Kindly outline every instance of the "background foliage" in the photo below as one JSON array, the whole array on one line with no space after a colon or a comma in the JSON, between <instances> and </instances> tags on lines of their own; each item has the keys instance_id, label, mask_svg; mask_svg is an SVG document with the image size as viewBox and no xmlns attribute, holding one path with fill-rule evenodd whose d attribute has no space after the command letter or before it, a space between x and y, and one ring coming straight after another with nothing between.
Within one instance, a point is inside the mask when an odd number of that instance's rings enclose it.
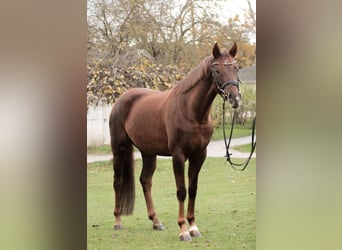
<instances>
[{"instance_id":1,"label":"background foliage","mask_svg":"<svg viewBox=\"0 0 342 250\"><path fill-rule=\"evenodd\" d=\"M103 0L89 0L88 5L88 24L87 101L88 105L96 105L103 103L115 103L116 98L129 89L135 87L140 87L163 90L171 88L175 82L185 77L189 71L211 53L214 42L219 42L221 48L229 48L234 40L238 42L238 53L237 58L240 67L250 66L256 62L255 44L249 39L255 35L255 14L250 6L244 11L244 15L227 18L223 21L225 13L215 1L192 0L180 1L148 0L119 0L115 1Z\"/></svg>"}]
</instances>

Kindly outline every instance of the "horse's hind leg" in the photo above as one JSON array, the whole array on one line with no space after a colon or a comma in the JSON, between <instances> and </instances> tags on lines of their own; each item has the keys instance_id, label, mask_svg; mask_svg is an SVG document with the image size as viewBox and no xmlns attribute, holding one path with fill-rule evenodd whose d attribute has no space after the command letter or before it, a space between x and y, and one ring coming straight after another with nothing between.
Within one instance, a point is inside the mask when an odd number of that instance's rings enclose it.
<instances>
[{"instance_id":1,"label":"horse's hind leg","mask_svg":"<svg viewBox=\"0 0 342 250\"><path fill-rule=\"evenodd\" d=\"M149 155L142 153L143 164L142 171L140 177L140 181L142 186L145 199L146 203L148 216L151 221L152 219L153 225L153 229L158 230L163 230L164 228L157 218L153 202L151 190L152 186L152 177L156 168L156 156L154 155Z\"/></svg>"}]
</instances>

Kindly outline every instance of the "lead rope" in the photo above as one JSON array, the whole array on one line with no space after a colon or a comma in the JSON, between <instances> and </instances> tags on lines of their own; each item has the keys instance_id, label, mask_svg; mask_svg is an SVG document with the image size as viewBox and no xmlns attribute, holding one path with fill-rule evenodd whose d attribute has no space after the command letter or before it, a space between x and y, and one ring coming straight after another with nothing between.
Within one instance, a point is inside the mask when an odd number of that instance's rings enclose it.
<instances>
[{"instance_id":1,"label":"lead rope","mask_svg":"<svg viewBox=\"0 0 342 250\"><path fill-rule=\"evenodd\" d=\"M237 113L234 109L234 113L231 127L230 134L228 142L227 142L225 130L225 104L226 100L224 98L222 107L223 111L222 119L224 140L226 148L226 157L228 162L230 163L231 167L237 171L244 171L246 168L252 156L256 146L256 141L254 141L255 137L255 131L256 117L254 118L252 128L252 132L251 151L249 155L249 156L245 162L241 163L235 163L231 160L230 156L233 154L229 153L229 149L232 137L233 130L235 122L235 118ZM241 167L242 165L242 168L238 168L236 167Z\"/></svg>"}]
</instances>

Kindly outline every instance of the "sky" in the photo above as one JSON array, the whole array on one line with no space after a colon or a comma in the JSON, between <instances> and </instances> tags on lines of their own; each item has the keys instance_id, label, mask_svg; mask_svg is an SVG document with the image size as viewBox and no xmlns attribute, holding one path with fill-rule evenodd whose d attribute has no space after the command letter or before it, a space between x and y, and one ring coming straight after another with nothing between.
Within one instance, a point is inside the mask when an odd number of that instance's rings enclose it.
<instances>
[{"instance_id":1,"label":"sky","mask_svg":"<svg viewBox=\"0 0 342 250\"><path fill-rule=\"evenodd\" d=\"M227 23L228 18L232 18L236 16L234 15L240 15L238 16L243 17L244 11L248 9L248 5L247 0L214 0L215 4L217 5L219 10L222 11L220 17L221 20L218 20L225 24ZM255 13L256 13L256 0L250 0L251 6ZM184 4L186 0L175 0L176 4ZM90 11L91 13L91 8L89 8L90 6L91 0L88 0L88 15ZM256 41L255 37L251 37L251 42L255 43Z\"/></svg>"},{"instance_id":2,"label":"sky","mask_svg":"<svg viewBox=\"0 0 342 250\"><path fill-rule=\"evenodd\" d=\"M219 15L219 21L226 25L228 18L232 18L236 16L237 15L241 18L243 18L244 14L244 10L246 10L249 8L248 5L247 0L214 0L215 4L218 8L220 12ZM255 14L256 12L256 0L250 0L251 5L253 10ZM255 36L250 38L251 42L255 43L257 41L256 40ZM178 3L182 4L187 0L176 0Z\"/></svg>"},{"instance_id":3,"label":"sky","mask_svg":"<svg viewBox=\"0 0 342 250\"><path fill-rule=\"evenodd\" d=\"M228 14L229 15L233 16L236 14L242 14L242 9L248 9L248 7L247 0L227 0L225 1L217 1L217 2L222 4L223 9L226 9ZM256 0L250 0L251 6L255 13L256 11Z\"/></svg>"},{"instance_id":4,"label":"sky","mask_svg":"<svg viewBox=\"0 0 342 250\"><path fill-rule=\"evenodd\" d=\"M245 8L246 11L249 7L248 6L247 0L225 0L227 1L217 1L218 3L220 2L222 5L222 9L224 13L227 13L227 16L226 15L225 20L227 20L227 17L234 17L237 14L242 16ZM254 11L254 14L255 12L257 17L256 6L256 0L250 0L251 6ZM250 41L253 43L256 43L256 35L252 36L254 37L250 37Z\"/></svg>"},{"instance_id":5,"label":"sky","mask_svg":"<svg viewBox=\"0 0 342 250\"><path fill-rule=\"evenodd\" d=\"M236 14L241 15L239 14L243 14L243 9L248 9L248 5L247 0L214 0L215 4L219 6L223 13L225 13L225 20L230 17L234 17ZM256 11L256 0L250 0L251 6L255 13ZM176 0L176 2L182 3L186 2L186 0Z\"/></svg>"}]
</instances>

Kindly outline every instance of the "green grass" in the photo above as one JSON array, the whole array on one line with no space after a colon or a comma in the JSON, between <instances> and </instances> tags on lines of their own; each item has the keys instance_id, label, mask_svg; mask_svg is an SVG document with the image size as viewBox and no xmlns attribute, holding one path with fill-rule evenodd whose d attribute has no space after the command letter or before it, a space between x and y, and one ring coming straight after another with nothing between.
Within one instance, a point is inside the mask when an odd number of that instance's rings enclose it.
<instances>
[{"instance_id":1,"label":"green grass","mask_svg":"<svg viewBox=\"0 0 342 250\"><path fill-rule=\"evenodd\" d=\"M87 153L90 154L111 154L111 149L110 145L104 145L100 146L88 146L87 149Z\"/></svg>"},{"instance_id":2,"label":"green grass","mask_svg":"<svg viewBox=\"0 0 342 250\"><path fill-rule=\"evenodd\" d=\"M207 158L200 173L196 204L196 218L197 224L202 234L201 238L195 238L190 242L182 242L178 240L179 229L177 224L178 204L176 197L175 183L170 159L158 159L156 171L154 175L152 191L157 214L159 218L167 229L163 231L153 231L151 222L147 218L146 208L141 187L138 180L141 169L141 160L136 160L136 200L134 215L122 217L125 229L117 231L113 230L114 217L113 213L114 193L112 187L112 180L113 174L111 162L99 162L88 165L88 219L87 223L88 237L88 249L196 249L256 249L256 197L255 160L251 161L245 172L236 172L229 167L224 158Z\"/></svg>"},{"instance_id":3,"label":"green grass","mask_svg":"<svg viewBox=\"0 0 342 250\"><path fill-rule=\"evenodd\" d=\"M241 152L249 152L247 153L251 152L251 143L247 143L249 144L245 144L232 147L234 149ZM256 147L254 151L255 153L256 151Z\"/></svg>"},{"instance_id":4,"label":"green grass","mask_svg":"<svg viewBox=\"0 0 342 250\"><path fill-rule=\"evenodd\" d=\"M247 136L251 136L252 132L250 128L248 126L244 127L239 125L235 125L233 131L232 139L233 138L237 138ZM215 128L212 136L211 140L215 141L218 140L222 140L224 139L222 127L217 127L219 128ZM228 125L225 125L226 131L226 138L229 138L231 125L230 124L226 124Z\"/></svg>"}]
</instances>

